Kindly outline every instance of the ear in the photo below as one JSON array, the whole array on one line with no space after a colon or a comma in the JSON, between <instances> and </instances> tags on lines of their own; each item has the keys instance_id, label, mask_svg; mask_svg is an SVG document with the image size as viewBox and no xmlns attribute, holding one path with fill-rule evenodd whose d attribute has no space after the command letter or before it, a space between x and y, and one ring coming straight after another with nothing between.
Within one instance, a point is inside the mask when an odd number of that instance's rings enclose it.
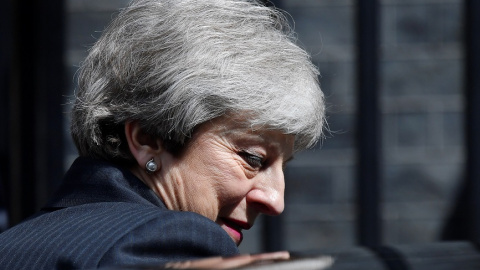
<instances>
[{"instance_id":1,"label":"ear","mask_svg":"<svg viewBox=\"0 0 480 270\"><path fill-rule=\"evenodd\" d=\"M155 138L150 135L145 133L140 126L139 122L133 121L127 121L125 124L125 134L128 144L131 153L136 160L139 165L143 167L148 161L159 154L163 149L161 140Z\"/></svg>"}]
</instances>

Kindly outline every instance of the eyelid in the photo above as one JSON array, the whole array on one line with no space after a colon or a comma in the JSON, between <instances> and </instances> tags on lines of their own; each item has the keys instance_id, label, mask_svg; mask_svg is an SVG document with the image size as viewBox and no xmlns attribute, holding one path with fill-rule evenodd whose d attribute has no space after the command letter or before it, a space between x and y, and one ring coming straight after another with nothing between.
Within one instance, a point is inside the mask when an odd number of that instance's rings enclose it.
<instances>
[{"instance_id":1,"label":"eyelid","mask_svg":"<svg viewBox=\"0 0 480 270\"><path fill-rule=\"evenodd\" d=\"M261 155L252 153L248 151L242 150L239 154L251 167L256 168L261 168L264 164L264 159Z\"/></svg>"}]
</instances>

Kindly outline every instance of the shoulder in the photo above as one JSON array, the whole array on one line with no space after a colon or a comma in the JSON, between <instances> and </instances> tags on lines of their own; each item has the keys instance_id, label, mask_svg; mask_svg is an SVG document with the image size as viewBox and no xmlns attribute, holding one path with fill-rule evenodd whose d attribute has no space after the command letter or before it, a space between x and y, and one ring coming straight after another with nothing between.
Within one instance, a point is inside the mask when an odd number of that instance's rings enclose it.
<instances>
[{"instance_id":1,"label":"shoulder","mask_svg":"<svg viewBox=\"0 0 480 270\"><path fill-rule=\"evenodd\" d=\"M166 211L160 216L156 216L148 221L137 225L117 240L103 257L100 266L114 264L161 264L171 261L176 261L213 256L229 256L238 254L238 250L236 246L225 231L211 220L197 214L189 212L182 212Z\"/></svg>"},{"instance_id":2,"label":"shoulder","mask_svg":"<svg viewBox=\"0 0 480 270\"><path fill-rule=\"evenodd\" d=\"M204 217L194 213L169 211L156 207L139 204L115 202L117 203L97 203L67 208L43 215L12 228L0 237L0 253L5 255L9 254L17 258L4 263L15 265L19 263L27 267L44 268L63 266L82 268L92 268L100 266L128 264L161 264L168 261L220 255L224 256L235 255L238 251L234 243L222 229L212 221Z\"/></svg>"}]
</instances>

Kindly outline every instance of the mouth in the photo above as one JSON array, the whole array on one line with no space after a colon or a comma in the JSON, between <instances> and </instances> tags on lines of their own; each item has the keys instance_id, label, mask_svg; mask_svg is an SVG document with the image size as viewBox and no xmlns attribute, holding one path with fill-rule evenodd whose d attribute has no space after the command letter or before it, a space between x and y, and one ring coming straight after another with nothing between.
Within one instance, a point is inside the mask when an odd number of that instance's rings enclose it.
<instances>
[{"instance_id":1,"label":"mouth","mask_svg":"<svg viewBox=\"0 0 480 270\"><path fill-rule=\"evenodd\" d=\"M237 246L241 243L243 239L243 235L242 230L247 230L251 228L251 225L245 222L233 219L224 218L220 218L218 223L229 235L236 244Z\"/></svg>"}]
</instances>

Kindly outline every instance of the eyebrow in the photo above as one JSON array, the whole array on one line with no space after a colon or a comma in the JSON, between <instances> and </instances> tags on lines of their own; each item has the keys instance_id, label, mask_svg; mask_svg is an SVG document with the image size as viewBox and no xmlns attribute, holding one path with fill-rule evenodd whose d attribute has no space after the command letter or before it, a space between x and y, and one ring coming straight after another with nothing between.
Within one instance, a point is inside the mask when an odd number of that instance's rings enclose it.
<instances>
[{"instance_id":1,"label":"eyebrow","mask_svg":"<svg viewBox=\"0 0 480 270\"><path fill-rule=\"evenodd\" d=\"M227 129L222 131L221 134L228 136L233 136L241 140L246 140L253 141L260 144L268 144L269 147L272 146L277 149L278 152L281 153L281 147L276 146L276 143L272 143L269 139L269 138L257 133L251 132L246 132L244 128L240 127L241 128ZM283 162L284 166L285 166L287 162L289 162L294 159L294 155L291 155L290 157Z\"/></svg>"},{"instance_id":2,"label":"eyebrow","mask_svg":"<svg viewBox=\"0 0 480 270\"><path fill-rule=\"evenodd\" d=\"M259 143L264 143L269 141L267 137L266 139L265 137L255 133L247 132L244 129L240 128L234 128L236 129L231 129L222 131L221 134L227 136L231 136L238 139L244 139L253 140Z\"/></svg>"}]
</instances>

